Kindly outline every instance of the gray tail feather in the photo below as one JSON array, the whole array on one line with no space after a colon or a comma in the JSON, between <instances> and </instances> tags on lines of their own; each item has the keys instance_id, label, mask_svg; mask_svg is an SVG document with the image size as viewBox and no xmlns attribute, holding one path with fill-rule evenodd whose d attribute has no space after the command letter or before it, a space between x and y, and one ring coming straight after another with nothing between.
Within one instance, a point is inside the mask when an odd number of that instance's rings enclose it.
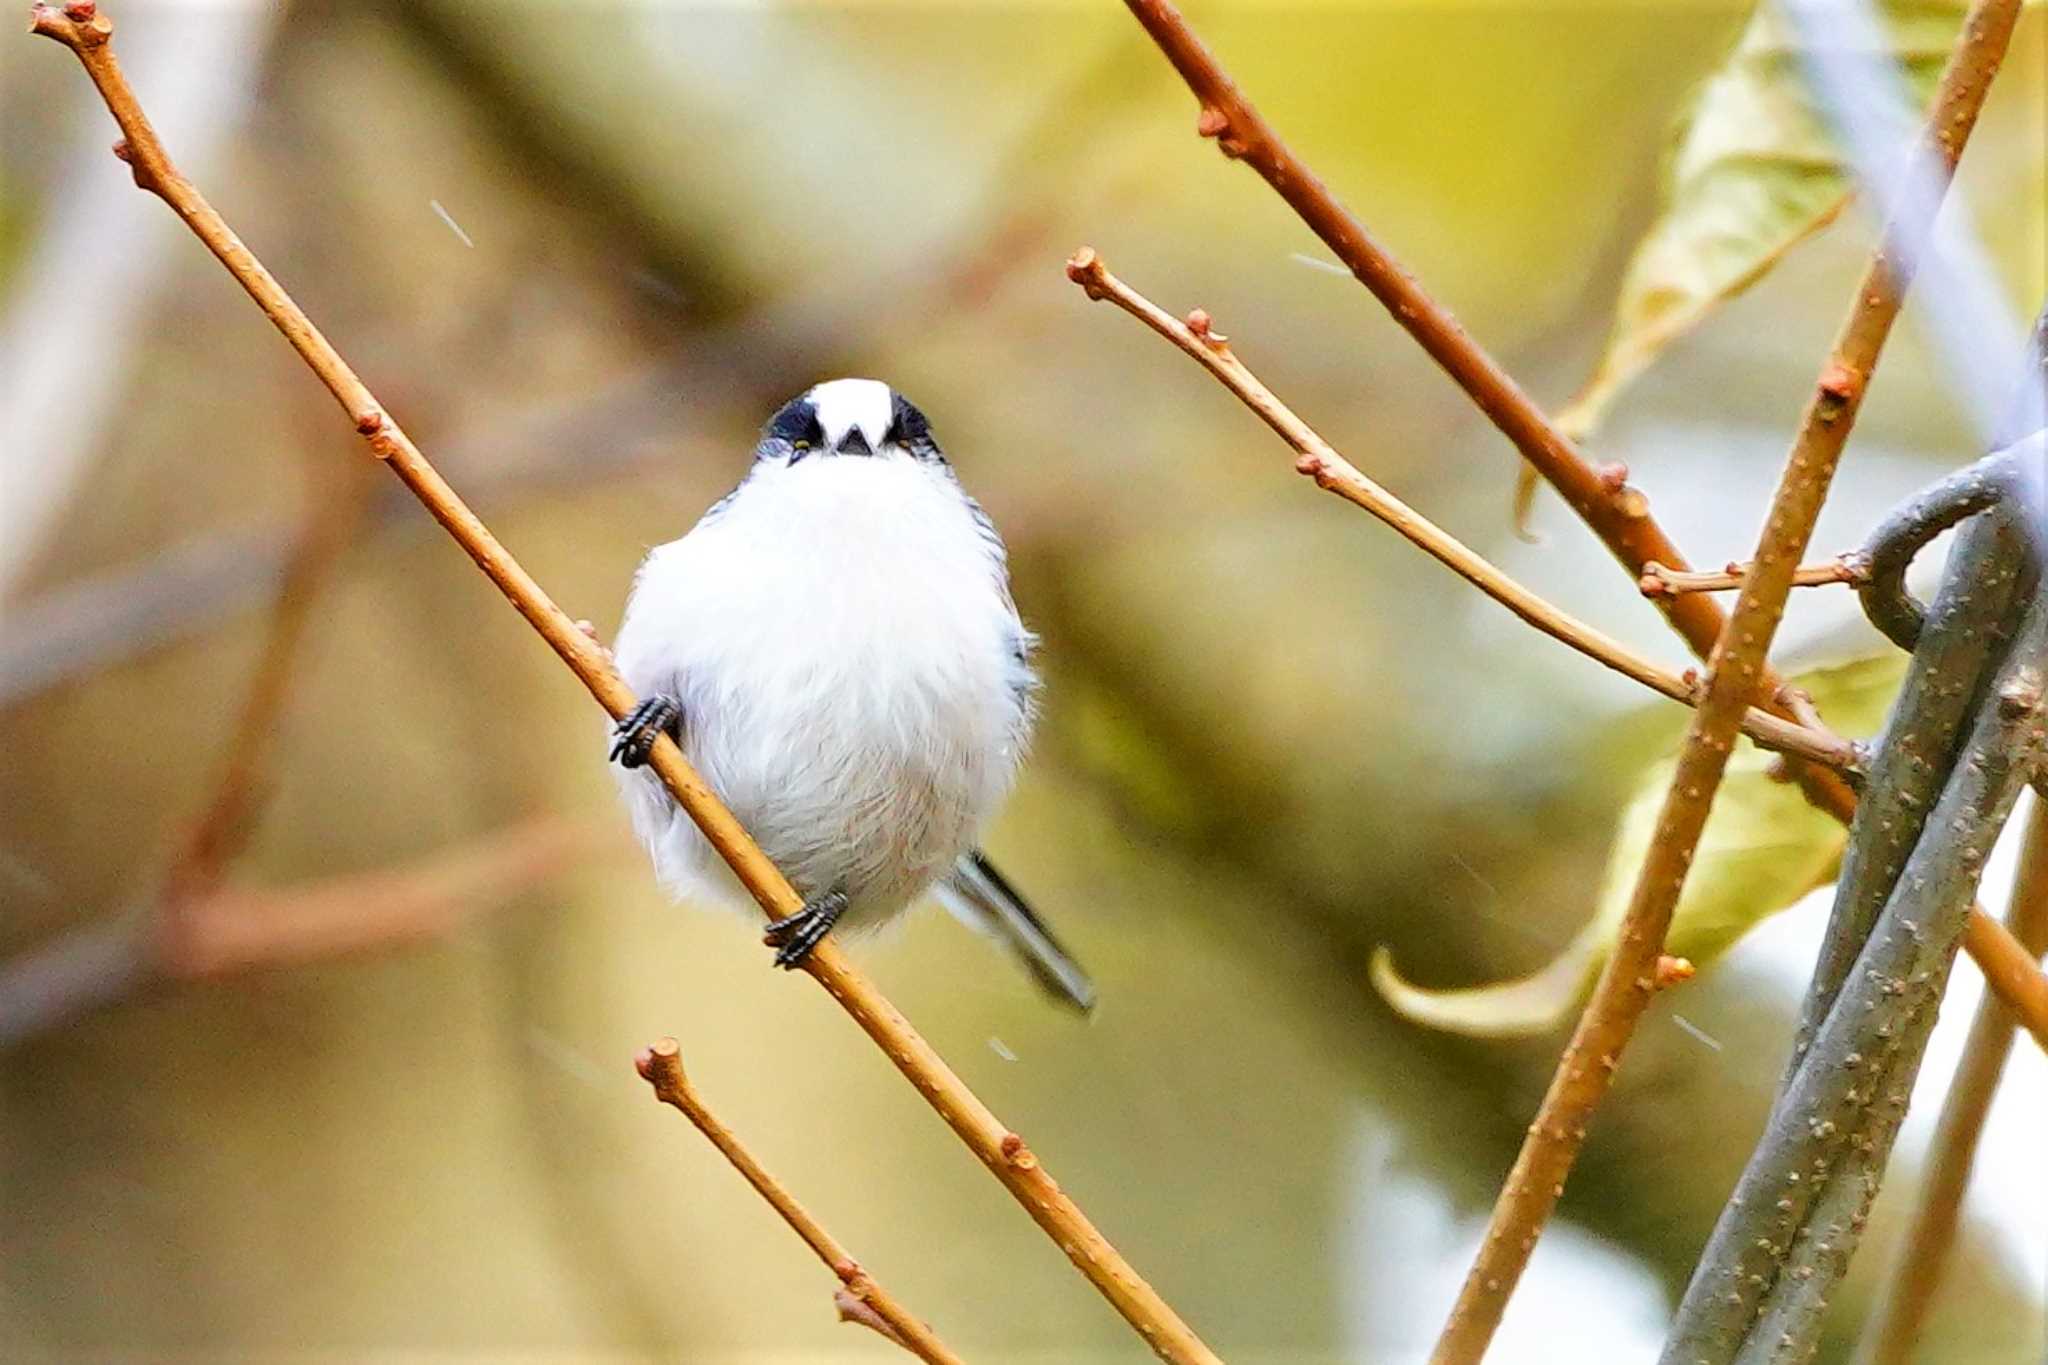
<instances>
[{"instance_id":1,"label":"gray tail feather","mask_svg":"<svg viewBox=\"0 0 2048 1365\"><path fill-rule=\"evenodd\" d=\"M1055 1000L1086 1014L1093 1008L1097 994L1093 982L1039 916L978 849L963 855L937 888L938 897L954 917L998 940L1017 957L1043 990Z\"/></svg>"}]
</instances>

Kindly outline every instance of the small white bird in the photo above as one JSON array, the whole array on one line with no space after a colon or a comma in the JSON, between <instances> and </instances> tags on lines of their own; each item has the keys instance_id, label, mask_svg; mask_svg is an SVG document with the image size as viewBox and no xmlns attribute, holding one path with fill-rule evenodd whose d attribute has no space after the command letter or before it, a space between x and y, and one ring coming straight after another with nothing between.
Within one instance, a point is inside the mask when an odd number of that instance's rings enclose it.
<instances>
[{"instance_id":1,"label":"small white bird","mask_svg":"<svg viewBox=\"0 0 2048 1365\"><path fill-rule=\"evenodd\" d=\"M1034 721L1033 637L1021 622L1009 589L1005 547L985 513L962 489L918 408L877 380L841 379L817 385L779 410L764 429L750 473L683 538L652 549L636 576L614 652L619 670L644 702L616 728L611 751L636 829L668 889L752 906L751 899L659 781L641 769L659 733L667 733L805 899L805 909L768 927L778 966L795 967L833 927L873 928L934 889L955 917L1002 940L1054 997L1086 1011L1095 999L1091 981L975 845L981 829L1011 788Z\"/></svg>"}]
</instances>

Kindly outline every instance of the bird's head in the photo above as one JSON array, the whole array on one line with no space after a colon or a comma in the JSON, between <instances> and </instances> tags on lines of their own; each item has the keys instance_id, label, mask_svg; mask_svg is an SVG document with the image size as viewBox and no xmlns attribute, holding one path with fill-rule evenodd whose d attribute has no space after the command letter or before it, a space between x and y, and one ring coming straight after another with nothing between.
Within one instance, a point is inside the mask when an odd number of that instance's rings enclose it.
<instances>
[{"instance_id":1,"label":"bird's head","mask_svg":"<svg viewBox=\"0 0 2048 1365\"><path fill-rule=\"evenodd\" d=\"M943 460L922 411L884 383L872 379L844 378L820 383L784 405L765 426L756 459L779 459L793 465L813 456L845 456L868 457L897 455L926 460Z\"/></svg>"}]
</instances>

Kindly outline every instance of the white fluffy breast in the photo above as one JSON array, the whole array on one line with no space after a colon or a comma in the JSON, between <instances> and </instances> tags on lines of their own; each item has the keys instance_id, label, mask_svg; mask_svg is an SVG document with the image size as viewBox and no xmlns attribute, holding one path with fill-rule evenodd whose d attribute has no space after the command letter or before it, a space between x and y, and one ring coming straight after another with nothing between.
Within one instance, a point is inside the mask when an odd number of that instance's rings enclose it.
<instances>
[{"instance_id":1,"label":"white fluffy breast","mask_svg":"<svg viewBox=\"0 0 2048 1365\"><path fill-rule=\"evenodd\" d=\"M639 572L617 643L618 666L637 693L673 695L682 705L685 750L706 779L806 896L840 885L851 895L847 922L877 921L918 896L968 848L1011 784L1028 730L1030 674L1021 654L1027 637L1010 601L1001 549L945 467L892 449L872 457L814 455L791 465L764 461L731 499L683 539L654 549ZM722 865L651 776L622 773L637 827L665 881L682 893L732 889Z\"/></svg>"}]
</instances>

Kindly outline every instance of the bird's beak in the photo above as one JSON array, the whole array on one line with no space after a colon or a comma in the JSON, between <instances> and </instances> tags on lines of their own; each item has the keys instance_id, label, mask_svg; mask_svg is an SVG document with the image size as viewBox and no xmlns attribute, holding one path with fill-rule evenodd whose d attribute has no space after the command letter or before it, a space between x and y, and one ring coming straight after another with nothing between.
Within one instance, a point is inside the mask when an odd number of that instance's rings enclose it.
<instances>
[{"instance_id":1,"label":"bird's beak","mask_svg":"<svg viewBox=\"0 0 2048 1365\"><path fill-rule=\"evenodd\" d=\"M860 427L852 426L840 440L835 448L837 453L844 454L870 455L874 453Z\"/></svg>"}]
</instances>

